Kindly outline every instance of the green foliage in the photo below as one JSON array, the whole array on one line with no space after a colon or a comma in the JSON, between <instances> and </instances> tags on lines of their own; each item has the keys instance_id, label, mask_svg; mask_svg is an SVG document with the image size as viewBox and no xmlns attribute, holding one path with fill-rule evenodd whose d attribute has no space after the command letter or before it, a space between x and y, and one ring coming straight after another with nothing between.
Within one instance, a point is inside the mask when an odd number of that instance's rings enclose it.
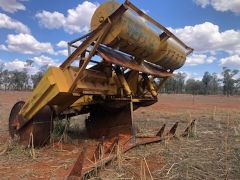
<instances>
[{"instance_id":1,"label":"green foliage","mask_svg":"<svg viewBox=\"0 0 240 180\"><path fill-rule=\"evenodd\" d=\"M4 64L2 63L0 63L0 88L3 83L3 76Z\"/></svg>"},{"instance_id":2,"label":"green foliage","mask_svg":"<svg viewBox=\"0 0 240 180\"><path fill-rule=\"evenodd\" d=\"M240 80L235 78L238 73L239 73L239 70L231 70L225 67L224 66L222 74L223 76L222 83L223 81L223 92L224 94L230 96L228 95L232 95L234 94L238 91L239 91L238 85L239 87L239 82Z\"/></svg>"},{"instance_id":3,"label":"green foliage","mask_svg":"<svg viewBox=\"0 0 240 180\"><path fill-rule=\"evenodd\" d=\"M2 70L4 71L0 71L1 75L0 85L1 85L0 87L4 88L6 90L25 90L29 89L29 79L28 75L26 71L14 71Z\"/></svg>"},{"instance_id":4,"label":"green foliage","mask_svg":"<svg viewBox=\"0 0 240 180\"><path fill-rule=\"evenodd\" d=\"M40 71L35 74L30 76L25 68L23 71L16 70L12 71L8 70L5 68L3 63L1 64L0 62L0 89L7 90L29 90L36 87L38 83L41 79L47 67L45 66L44 66L40 68ZM29 61L28 59L27 63L31 63L30 59Z\"/></svg>"},{"instance_id":5,"label":"green foliage","mask_svg":"<svg viewBox=\"0 0 240 180\"><path fill-rule=\"evenodd\" d=\"M205 72L203 76L202 81L203 86L204 94L209 94L210 92L209 93L210 87L210 83L212 80L212 76L209 72Z\"/></svg>"},{"instance_id":6,"label":"green foliage","mask_svg":"<svg viewBox=\"0 0 240 180\"><path fill-rule=\"evenodd\" d=\"M186 83L185 88L187 93L194 94L201 94L203 93L203 89L204 85L203 82L202 82L198 80L192 79L190 79L186 81Z\"/></svg>"},{"instance_id":7,"label":"green foliage","mask_svg":"<svg viewBox=\"0 0 240 180\"><path fill-rule=\"evenodd\" d=\"M174 78L169 78L165 83L165 92L170 93L183 93L184 91L184 86L186 75L185 73L178 73L178 74L173 77Z\"/></svg>"},{"instance_id":8,"label":"green foliage","mask_svg":"<svg viewBox=\"0 0 240 180\"><path fill-rule=\"evenodd\" d=\"M164 85L164 87L161 91L161 92L170 93L180 93L201 94L207 95L212 94L218 94L222 92L223 94L228 95L240 94L240 78L236 79L239 72L238 70L231 70L227 68L223 68L223 72L222 73L223 77L222 79L218 78L217 74L213 73L205 72L201 80L190 79L186 80L186 74L182 73L179 73L173 77L169 78Z\"/></svg>"},{"instance_id":9,"label":"green foliage","mask_svg":"<svg viewBox=\"0 0 240 180\"><path fill-rule=\"evenodd\" d=\"M31 76L31 79L33 84L33 88L35 88L40 81L43 75L43 72L39 72Z\"/></svg>"},{"instance_id":10,"label":"green foliage","mask_svg":"<svg viewBox=\"0 0 240 180\"><path fill-rule=\"evenodd\" d=\"M65 121L55 121L54 123L53 136L56 137L62 136L62 135L64 132L66 125L67 122Z\"/></svg>"}]
</instances>

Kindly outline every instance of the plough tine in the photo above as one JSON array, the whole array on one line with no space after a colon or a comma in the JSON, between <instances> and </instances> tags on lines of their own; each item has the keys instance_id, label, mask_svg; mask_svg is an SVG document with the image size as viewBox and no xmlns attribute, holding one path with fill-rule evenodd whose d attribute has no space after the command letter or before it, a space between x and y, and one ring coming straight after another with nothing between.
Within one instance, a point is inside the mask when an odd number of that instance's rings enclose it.
<instances>
[{"instance_id":1,"label":"plough tine","mask_svg":"<svg viewBox=\"0 0 240 180\"><path fill-rule=\"evenodd\" d=\"M157 136L162 137L163 134L166 126L166 124L164 124L161 128L156 135Z\"/></svg>"},{"instance_id":2,"label":"plough tine","mask_svg":"<svg viewBox=\"0 0 240 180\"><path fill-rule=\"evenodd\" d=\"M189 136L189 133L192 132L193 128L195 124L196 119L192 120L191 122L186 128L182 135L182 137L186 137Z\"/></svg>"},{"instance_id":3,"label":"plough tine","mask_svg":"<svg viewBox=\"0 0 240 180\"><path fill-rule=\"evenodd\" d=\"M87 147L86 142L83 147L83 149L80 154L70 173L68 177L67 176L67 180L74 180L81 179L82 175L82 171L84 162L86 155Z\"/></svg>"},{"instance_id":4,"label":"plough tine","mask_svg":"<svg viewBox=\"0 0 240 180\"><path fill-rule=\"evenodd\" d=\"M104 151L103 153L101 148L103 147L104 143L104 138L102 138L100 142L98 144L91 159L91 161L96 162L94 161L99 160L102 155L102 152L104 155Z\"/></svg>"},{"instance_id":5,"label":"plough tine","mask_svg":"<svg viewBox=\"0 0 240 180\"><path fill-rule=\"evenodd\" d=\"M113 142L110 146L106 151L105 153L108 154L112 152L114 152L112 151L116 149L116 148L115 144L116 146L119 142L119 137L116 137Z\"/></svg>"},{"instance_id":6,"label":"plough tine","mask_svg":"<svg viewBox=\"0 0 240 180\"><path fill-rule=\"evenodd\" d=\"M176 131L178 126L178 122L176 122L169 131L166 135L166 136L170 135L175 136Z\"/></svg>"}]
</instances>

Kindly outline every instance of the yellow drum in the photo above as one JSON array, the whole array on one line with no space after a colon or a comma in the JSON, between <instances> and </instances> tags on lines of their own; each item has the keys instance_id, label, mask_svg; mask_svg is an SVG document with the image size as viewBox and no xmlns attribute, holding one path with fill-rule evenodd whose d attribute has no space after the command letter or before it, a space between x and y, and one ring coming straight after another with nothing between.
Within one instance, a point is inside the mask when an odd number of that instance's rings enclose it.
<instances>
[{"instance_id":1,"label":"yellow drum","mask_svg":"<svg viewBox=\"0 0 240 180\"><path fill-rule=\"evenodd\" d=\"M172 38L166 39L161 37L156 31L149 27L147 23L142 19L135 15L129 10L124 13L124 14L117 22L113 22L112 27L104 42L104 44L113 48L129 54L135 56L139 61L146 60L150 62L161 66L166 69L174 70L179 68L185 63L186 57L186 53L183 47L182 47L176 42ZM116 2L110 1L112 2L107 2L99 6L96 10L91 20L91 29L93 30L99 26L103 21L117 9L121 5Z\"/></svg>"}]
</instances>

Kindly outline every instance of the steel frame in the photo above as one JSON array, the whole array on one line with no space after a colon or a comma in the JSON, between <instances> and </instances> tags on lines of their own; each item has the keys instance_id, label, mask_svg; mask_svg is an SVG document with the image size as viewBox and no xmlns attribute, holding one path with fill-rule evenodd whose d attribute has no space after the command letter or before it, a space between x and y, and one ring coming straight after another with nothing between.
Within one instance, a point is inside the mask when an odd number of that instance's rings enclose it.
<instances>
[{"instance_id":1,"label":"steel frame","mask_svg":"<svg viewBox=\"0 0 240 180\"><path fill-rule=\"evenodd\" d=\"M184 43L165 27L156 21L139 9L133 4L130 1L126 0L117 10L106 19L103 22L100 26L91 32L79 38L68 43L68 46L69 56L66 61L64 61L60 67L60 68L64 70L68 68L74 60L79 60L79 57L83 57L86 51L90 52L89 53L88 57L82 58L83 61L72 85L70 89L70 92L74 92L73 91L76 86L77 82L90 61L92 61L91 59L94 54L95 54L97 50L100 45L104 40L111 27L112 22L117 20L122 16L124 12L130 9L146 20L154 25L158 28L164 32L160 35L160 36L164 34L167 38L172 38L181 45L188 51L186 54L189 54L194 50L188 46ZM86 38L86 40L78 47L73 44L81 40ZM87 50L87 49L90 45L94 45L93 46L92 50ZM72 54L71 51L71 47L77 48L76 49ZM161 87L162 83L158 86ZM165 76L163 75L164 79L166 75Z\"/></svg>"}]
</instances>

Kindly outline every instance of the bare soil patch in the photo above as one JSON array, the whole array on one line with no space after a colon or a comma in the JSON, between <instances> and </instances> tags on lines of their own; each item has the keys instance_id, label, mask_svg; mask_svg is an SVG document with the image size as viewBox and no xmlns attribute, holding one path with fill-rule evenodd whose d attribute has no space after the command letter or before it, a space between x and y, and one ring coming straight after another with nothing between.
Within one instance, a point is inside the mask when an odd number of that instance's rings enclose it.
<instances>
[{"instance_id":1,"label":"bare soil patch","mask_svg":"<svg viewBox=\"0 0 240 180\"><path fill-rule=\"evenodd\" d=\"M156 133L165 122L168 129L178 120L179 126L177 133L180 134L192 119L197 119L196 132L193 136L187 138L177 137L171 140L144 146L137 147L122 155L121 162L115 161L104 167L99 172L97 176L90 178L103 179L140 179L145 177L151 179L150 175L155 179L240 179L240 97L210 96L174 95L161 94L159 97L159 102L150 107L138 109L134 114L134 124L136 128L136 133L140 135L150 135ZM4 92L0 91L0 175L1 179L64 179L69 172L81 150L83 139L79 137L79 140L72 140L66 143L60 143L56 142L41 149L35 149L36 156L35 160L31 157L29 149L25 149L19 145L14 141L10 141L7 130L8 122L8 117L11 108L17 100L26 100L30 92ZM150 173L145 166L145 176L143 172L143 163L144 159L146 160ZM74 127L76 127L76 123L82 119L74 119Z\"/></svg>"}]
</instances>

